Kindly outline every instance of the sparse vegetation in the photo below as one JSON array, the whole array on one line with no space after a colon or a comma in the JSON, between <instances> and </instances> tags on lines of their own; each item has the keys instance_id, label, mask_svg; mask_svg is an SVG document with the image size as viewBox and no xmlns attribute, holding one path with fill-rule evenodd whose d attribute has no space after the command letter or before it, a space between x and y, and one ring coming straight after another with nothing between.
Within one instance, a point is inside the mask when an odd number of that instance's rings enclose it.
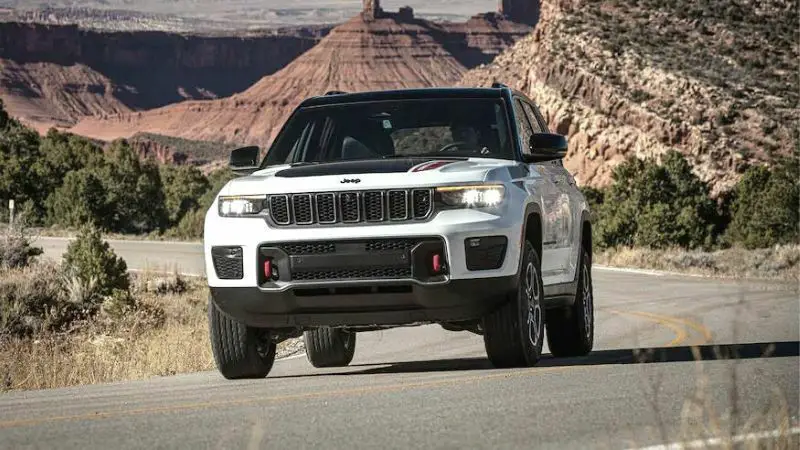
<instances>
[{"instance_id":1,"label":"sparse vegetation","mask_svg":"<svg viewBox=\"0 0 800 450\"><path fill-rule=\"evenodd\" d=\"M800 243L798 208L800 201L800 188L797 159L781 159L771 168L756 166L748 168L734 189L715 200L710 197L708 185L700 180L691 170L685 159L680 153L673 151L663 155L662 160L629 158L614 169L611 185L605 189L585 188L584 193L591 207L594 224L594 244L601 250L619 248L704 250L709 251L728 247L761 248Z\"/></svg>"},{"instance_id":2,"label":"sparse vegetation","mask_svg":"<svg viewBox=\"0 0 800 450\"><path fill-rule=\"evenodd\" d=\"M619 248L596 252L592 259L595 264L615 267L638 268L697 275L741 279L767 279L800 281L800 245L794 244L754 250L749 250L739 247L711 251L676 249Z\"/></svg>"}]
</instances>

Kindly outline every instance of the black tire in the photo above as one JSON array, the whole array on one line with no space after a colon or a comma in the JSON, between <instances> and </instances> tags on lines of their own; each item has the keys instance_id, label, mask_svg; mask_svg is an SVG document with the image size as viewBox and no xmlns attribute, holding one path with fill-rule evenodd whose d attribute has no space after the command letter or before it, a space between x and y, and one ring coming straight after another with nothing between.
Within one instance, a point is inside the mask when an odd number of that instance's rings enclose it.
<instances>
[{"instance_id":1,"label":"black tire","mask_svg":"<svg viewBox=\"0 0 800 450\"><path fill-rule=\"evenodd\" d=\"M551 354L556 357L573 357L586 355L592 351L595 325L594 318L593 290L591 274L591 258L588 252L582 248L578 276L578 283L575 301L572 306L548 311L546 325L548 344Z\"/></svg>"},{"instance_id":2,"label":"black tire","mask_svg":"<svg viewBox=\"0 0 800 450\"><path fill-rule=\"evenodd\" d=\"M273 365L276 354L276 344L270 341L268 330L249 327L224 315L216 306L211 299L208 306L209 331L213 355L219 372L227 379L254 378L263 378L267 376Z\"/></svg>"},{"instance_id":3,"label":"black tire","mask_svg":"<svg viewBox=\"0 0 800 450\"><path fill-rule=\"evenodd\" d=\"M532 244L526 240L523 250L524 252L520 269L520 281L517 291L511 294L509 300L500 308L483 319L484 331L484 342L488 358L495 367L501 368L534 366L541 356L544 339L544 322L543 291L540 258Z\"/></svg>"},{"instance_id":4,"label":"black tire","mask_svg":"<svg viewBox=\"0 0 800 450\"><path fill-rule=\"evenodd\" d=\"M356 332L348 331L336 328L324 327L304 332L304 337L305 349L308 361L315 367L319 368L328 367L340 367L347 366L352 360L354 356L356 341Z\"/></svg>"}]
</instances>

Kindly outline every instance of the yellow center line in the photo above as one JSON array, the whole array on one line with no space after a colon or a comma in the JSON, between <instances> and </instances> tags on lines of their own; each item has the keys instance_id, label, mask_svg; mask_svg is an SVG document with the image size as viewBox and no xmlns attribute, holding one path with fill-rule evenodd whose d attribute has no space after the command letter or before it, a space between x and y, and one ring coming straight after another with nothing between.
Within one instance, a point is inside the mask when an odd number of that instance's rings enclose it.
<instances>
[{"instance_id":1,"label":"yellow center line","mask_svg":"<svg viewBox=\"0 0 800 450\"><path fill-rule=\"evenodd\" d=\"M216 407L252 405L264 403L271 403L307 399L400 391L418 388L440 387L495 379L512 378L543 373L578 369L583 367L575 366L560 366L556 367L530 368L509 372L493 373L477 376L461 377L412 383L401 383L386 385L304 393L280 395L269 397L253 397L241 399L202 402L156 407L148 407L128 410L102 411L80 414L45 417L13 420L0 422L0 429L64 421L95 420L116 417L156 413L164 413Z\"/></svg>"},{"instance_id":2,"label":"yellow center line","mask_svg":"<svg viewBox=\"0 0 800 450\"><path fill-rule=\"evenodd\" d=\"M700 333L703 337L703 341L695 345L699 345L706 344L712 340L712 332L705 326L697 322L688 319L645 312L636 312L641 315L646 315L655 318L659 318L684 325L689 327Z\"/></svg>"},{"instance_id":3,"label":"yellow center line","mask_svg":"<svg viewBox=\"0 0 800 450\"><path fill-rule=\"evenodd\" d=\"M635 316L656 323L672 330L675 334L675 338L666 345L669 346L676 346L684 342L688 337L687 331L682 327L671 320L671 317L644 313L636 311L622 311L603 308L608 312L619 315Z\"/></svg>"}]
</instances>

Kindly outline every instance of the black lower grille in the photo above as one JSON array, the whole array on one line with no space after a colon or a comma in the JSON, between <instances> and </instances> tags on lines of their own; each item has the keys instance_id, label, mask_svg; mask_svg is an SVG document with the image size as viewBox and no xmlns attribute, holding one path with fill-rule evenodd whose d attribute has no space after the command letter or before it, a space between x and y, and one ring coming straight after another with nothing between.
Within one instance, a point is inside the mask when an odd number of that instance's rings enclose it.
<instances>
[{"instance_id":1,"label":"black lower grille","mask_svg":"<svg viewBox=\"0 0 800 450\"><path fill-rule=\"evenodd\" d=\"M215 271L219 279L243 279L243 253L241 247L212 247L211 254Z\"/></svg>"},{"instance_id":2,"label":"black lower grille","mask_svg":"<svg viewBox=\"0 0 800 450\"><path fill-rule=\"evenodd\" d=\"M300 281L323 280L343 280L366 279L382 279L409 278L411 275L411 267L399 268L400 267L374 268L354 268L311 271L300 271L292 273L292 279Z\"/></svg>"}]
</instances>

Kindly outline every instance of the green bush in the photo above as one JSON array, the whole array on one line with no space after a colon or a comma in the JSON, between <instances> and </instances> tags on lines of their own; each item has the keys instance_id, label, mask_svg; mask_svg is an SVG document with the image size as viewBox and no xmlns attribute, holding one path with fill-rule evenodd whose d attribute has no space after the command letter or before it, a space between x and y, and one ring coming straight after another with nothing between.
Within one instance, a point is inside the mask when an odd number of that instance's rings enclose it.
<instances>
[{"instance_id":1,"label":"green bush","mask_svg":"<svg viewBox=\"0 0 800 450\"><path fill-rule=\"evenodd\" d=\"M190 166L181 166L177 167L165 165L160 168L164 194L166 210L170 224L174 226L180 222L186 214L199 208L200 199L209 189L209 180L197 169Z\"/></svg>"},{"instance_id":2,"label":"green bush","mask_svg":"<svg viewBox=\"0 0 800 450\"><path fill-rule=\"evenodd\" d=\"M798 229L800 218L798 211L800 204L800 175L797 158L779 160L772 170L759 166L749 168L734 188L730 206L732 218L725 237L727 242L741 245L749 249L770 247L777 244L796 243L800 240Z\"/></svg>"},{"instance_id":3,"label":"green bush","mask_svg":"<svg viewBox=\"0 0 800 450\"><path fill-rule=\"evenodd\" d=\"M77 280L80 287L84 287L90 292L86 295L96 297L98 301L100 297L110 296L116 290L128 291L130 287L130 281L125 261L114 253L107 242L103 241L97 228L89 226L84 226L74 241L70 243L65 254L63 263L64 271L67 277Z\"/></svg>"},{"instance_id":4,"label":"green bush","mask_svg":"<svg viewBox=\"0 0 800 450\"><path fill-rule=\"evenodd\" d=\"M716 242L724 220L718 216L716 204L709 196L708 186L692 173L690 165L681 154L674 150L663 155L661 165L654 160L640 160L632 157L615 168L612 177L613 183L602 197L592 193L594 201L601 199L602 203L596 205L594 216L596 222L594 226L596 245L601 248L624 246L659 248L676 246L684 248L711 248Z\"/></svg>"},{"instance_id":5,"label":"green bush","mask_svg":"<svg viewBox=\"0 0 800 450\"><path fill-rule=\"evenodd\" d=\"M217 195L227 182L236 177L229 169L222 169L211 173L208 178L210 185L198 202L198 206L184 215L181 220L168 234L174 236L182 238L199 238L203 236L204 221L206 213Z\"/></svg>"},{"instance_id":6,"label":"green bush","mask_svg":"<svg viewBox=\"0 0 800 450\"><path fill-rule=\"evenodd\" d=\"M47 205L49 223L78 228L87 224L108 229L111 225L107 219L111 216L109 206L107 202L107 193L102 181L97 177L91 169L82 169L67 174L62 185L48 198Z\"/></svg>"},{"instance_id":7,"label":"green bush","mask_svg":"<svg viewBox=\"0 0 800 450\"><path fill-rule=\"evenodd\" d=\"M138 156L125 140L114 141L108 151L107 162L99 172L99 176L102 180L108 194L107 199L111 213L109 220L109 228L114 231L142 233L164 228L167 220L160 174L157 166L151 161L140 161Z\"/></svg>"}]
</instances>

